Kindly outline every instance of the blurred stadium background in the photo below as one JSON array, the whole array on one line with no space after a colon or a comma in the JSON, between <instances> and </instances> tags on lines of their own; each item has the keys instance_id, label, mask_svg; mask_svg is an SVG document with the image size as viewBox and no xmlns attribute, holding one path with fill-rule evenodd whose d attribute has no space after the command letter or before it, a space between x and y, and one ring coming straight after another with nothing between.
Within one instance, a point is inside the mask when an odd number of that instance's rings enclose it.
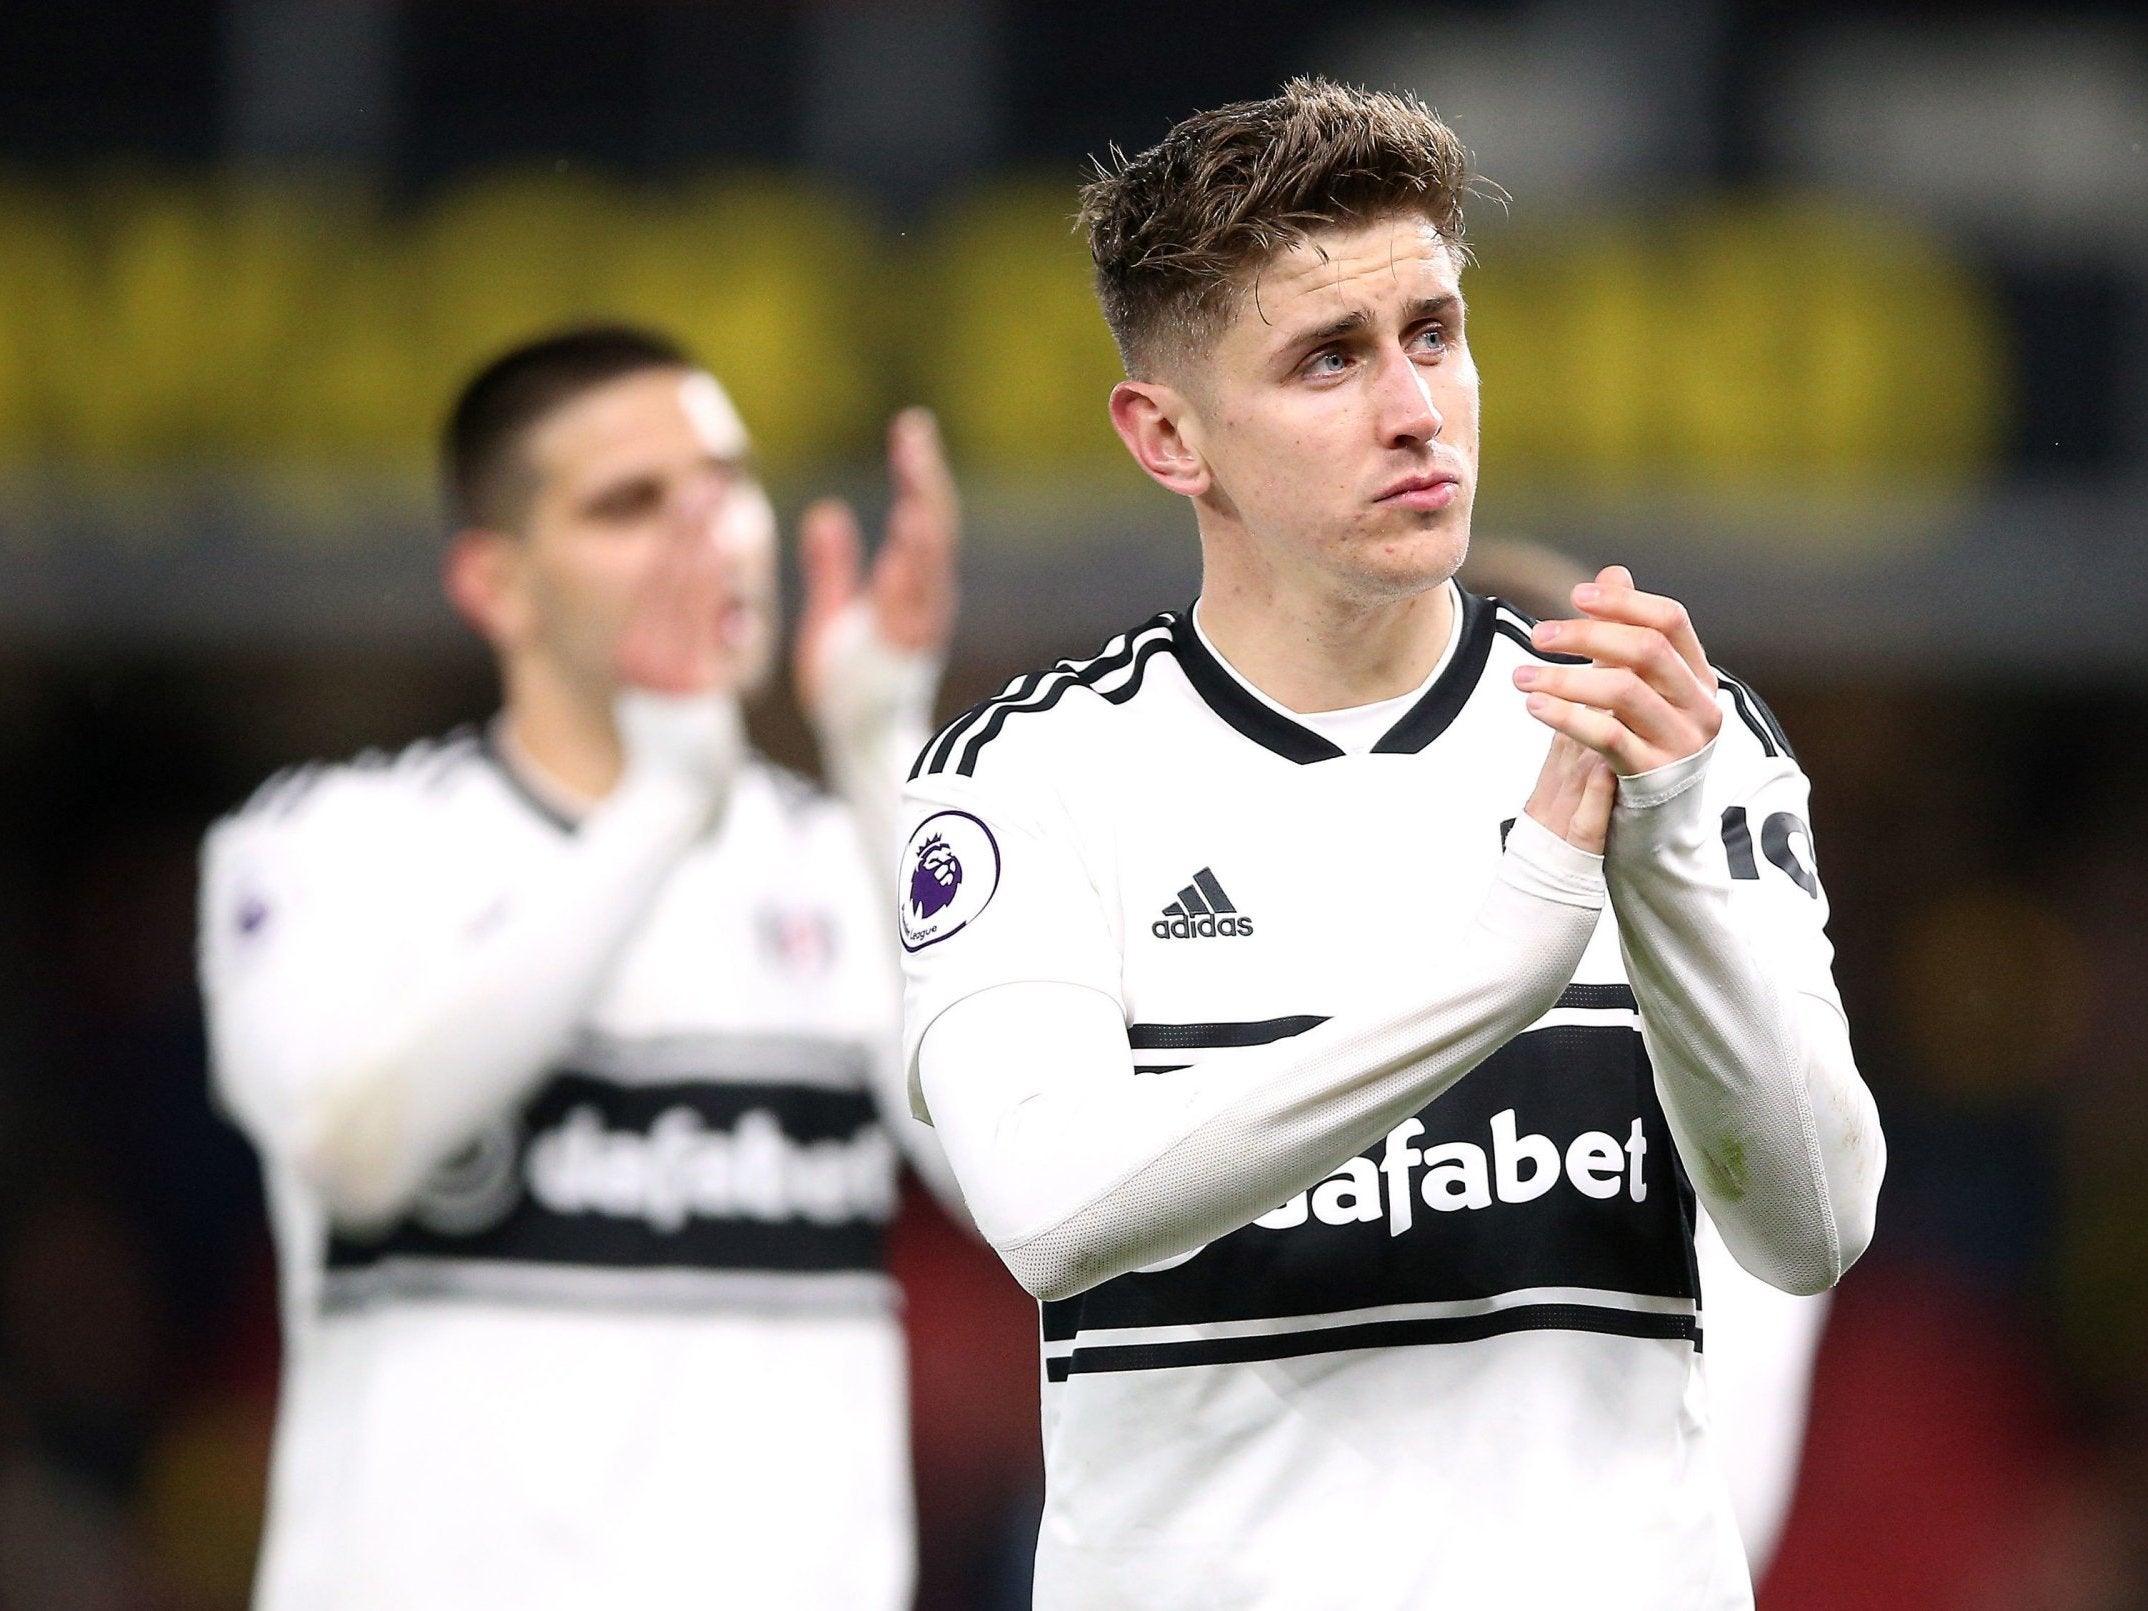
<instances>
[{"instance_id":1,"label":"blurred stadium background","mask_svg":"<svg viewBox=\"0 0 2148 1611\"><path fill-rule=\"evenodd\" d=\"M1807 1466L1763 1611L2109 1611L2148 1603L2148 914L2148 533L2148 30L2130 6L1839 0L1550 0L1422 6L1154 0L10 0L0 7L0 1611L215 1611L244 1604L275 1381L273 1280L251 1153L206 1104L190 945L194 842L276 765L435 731L488 709L488 668L438 600L428 446L451 386L502 342L569 316L618 313L678 330L732 386L787 509L830 487L875 499L880 422L910 399L941 411L970 500L967 610L949 706L1192 594L1191 522L1124 463L1101 409L1115 367L1067 221L1085 157L1306 69L1419 90L1451 119L1513 202L1473 212L1481 262L1468 281L1488 401L1481 531L1544 539L1688 599L1714 652L1766 689L1812 773L1844 987L1894 1151L1877 1246L1844 1285L1823 1349ZM925 1611L1019 1605L1036 1481L1033 1309L988 1259L914 1204L897 1238L912 1297ZM806 756L796 719L772 702L761 724L779 756Z\"/></svg>"}]
</instances>

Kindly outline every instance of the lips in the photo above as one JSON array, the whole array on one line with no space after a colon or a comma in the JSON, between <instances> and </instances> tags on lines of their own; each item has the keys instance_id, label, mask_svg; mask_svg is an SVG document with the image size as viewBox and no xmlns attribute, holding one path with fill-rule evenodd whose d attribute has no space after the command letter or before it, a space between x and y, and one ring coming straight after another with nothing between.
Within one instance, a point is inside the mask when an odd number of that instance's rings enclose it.
<instances>
[{"instance_id":1,"label":"lips","mask_svg":"<svg viewBox=\"0 0 2148 1611\"><path fill-rule=\"evenodd\" d=\"M1452 504L1459 493L1459 478L1450 471L1428 471L1407 476L1393 484L1377 497L1376 502L1395 506L1418 509L1442 509Z\"/></svg>"}]
</instances>

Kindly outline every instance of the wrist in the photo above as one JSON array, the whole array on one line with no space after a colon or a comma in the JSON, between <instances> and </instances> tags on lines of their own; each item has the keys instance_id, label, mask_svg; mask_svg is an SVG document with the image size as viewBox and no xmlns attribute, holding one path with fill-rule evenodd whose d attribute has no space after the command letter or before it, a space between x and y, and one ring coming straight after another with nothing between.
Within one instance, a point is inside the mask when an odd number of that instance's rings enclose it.
<instances>
[{"instance_id":1,"label":"wrist","mask_svg":"<svg viewBox=\"0 0 2148 1611\"><path fill-rule=\"evenodd\" d=\"M674 695L629 688L615 700L615 712L625 763L625 786L681 785L713 800L726 792L748 748L738 698L729 693Z\"/></svg>"},{"instance_id":2,"label":"wrist","mask_svg":"<svg viewBox=\"0 0 2148 1611\"><path fill-rule=\"evenodd\" d=\"M902 649L885 641L868 601L861 599L850 605L829 625L820 656L819 695L808 715L823 745L833 752L869 745L896 726L927 726L942 667L942 656L935 651Z\"/></svg>"},{"instance_id":3,"label":"wrist","mask_svg":"<svg viewBox=\"0 0 2148 1611\"><path fill-rule=\"evenodd\" d=\"M1605 902L1604 858L1574 845L1526 814L1518 818L1509 832L1501 870L1502 881L1525 895L1577 907L1600 908Z\"/></svg>"}]
</instances>

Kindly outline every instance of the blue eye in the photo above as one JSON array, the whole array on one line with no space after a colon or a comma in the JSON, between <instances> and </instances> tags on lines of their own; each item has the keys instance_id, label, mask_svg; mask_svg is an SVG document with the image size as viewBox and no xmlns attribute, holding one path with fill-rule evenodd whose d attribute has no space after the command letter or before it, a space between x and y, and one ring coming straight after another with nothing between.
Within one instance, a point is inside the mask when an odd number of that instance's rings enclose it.
<instances>
[{"instance_id":1,"label":"blue eye","mask_svg":"<svg viewBox=\"0 0 2148 1611\"><path fill-rule=\"evenodd\" d=\"M1327 350L1313 355L1307 362L1306 373L1315 375L1341 373L1346 361L1342 353L1332 350Z\"/></svg>"},{"instance_id":2,"label":"blue eye","mask_svg":"<svg viewBox=\"0 0 2148 1611\"><path fill-rule=\"evenodd\" d=\"M1429 351L1434 353L1445 352L1447 343L1444 329L1440 326L1432 324L1419 333L1418 341Z\"/></svg>"}]
</instances>

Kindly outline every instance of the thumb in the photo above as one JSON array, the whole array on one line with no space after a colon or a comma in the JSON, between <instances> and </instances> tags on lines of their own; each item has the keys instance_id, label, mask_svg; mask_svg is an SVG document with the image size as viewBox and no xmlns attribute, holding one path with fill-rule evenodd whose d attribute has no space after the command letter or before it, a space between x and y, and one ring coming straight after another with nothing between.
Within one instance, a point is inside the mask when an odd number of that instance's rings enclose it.
<instances>
[{"instance_id":1,"label":"thumb","mask_svg":"<svg viewBox=\"0 0 2148 1611\"><path fill-rule=\"evenodd\" d=\"M800 563L804 592L801 634L807 637L851 602L861 590L862 538L856 515L844 501L830 498L817 501L802 514L800 528Z\"/></svg>"},{"instance_id":2,"label":"thumb","mask_svg":"<svg viewBox=\"0 0 2148 1611\"><path fill-rule=\"evenodd\" d=\"M793 649L793 676L803 704L810 710L818 707L824 695L823 659L831 626L859 594L862 562L862 540L856 516L846 503L833 498L816 501L802 514L799 531L800 567L805 597Z\"/></svg>"}]
</instances>

